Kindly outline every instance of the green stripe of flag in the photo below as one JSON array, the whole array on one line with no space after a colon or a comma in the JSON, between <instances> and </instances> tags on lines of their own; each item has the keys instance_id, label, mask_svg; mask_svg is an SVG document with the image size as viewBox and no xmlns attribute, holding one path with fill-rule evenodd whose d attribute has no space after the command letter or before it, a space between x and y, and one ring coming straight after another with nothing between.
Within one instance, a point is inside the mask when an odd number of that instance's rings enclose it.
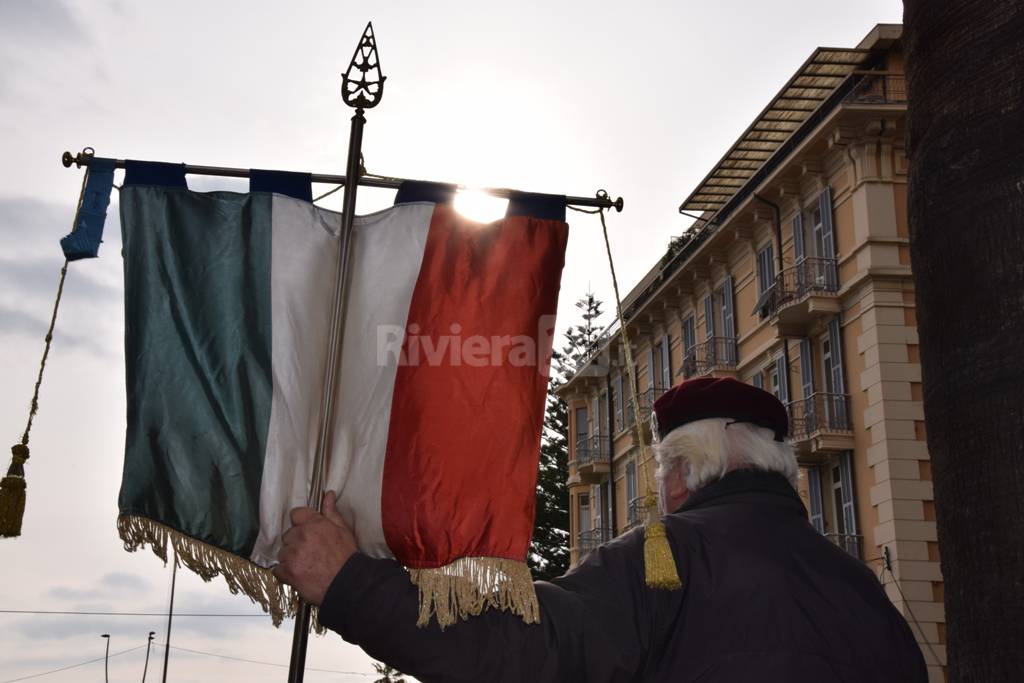
<instances>
[{"instance_id":1,"label":"green stripe of flag","mask_svg":"<svg viewBox=\"0 0 1024 683\"><path fill-rule=\"evenodd\" d=\"M248 557L258 535L260 490L271 405L271 194L200 193L158 187L127 187L120 194L124 251L127 412L126 454L119 506L121 514L142 515L229 552Z\"/></svg>"}]
</instances>

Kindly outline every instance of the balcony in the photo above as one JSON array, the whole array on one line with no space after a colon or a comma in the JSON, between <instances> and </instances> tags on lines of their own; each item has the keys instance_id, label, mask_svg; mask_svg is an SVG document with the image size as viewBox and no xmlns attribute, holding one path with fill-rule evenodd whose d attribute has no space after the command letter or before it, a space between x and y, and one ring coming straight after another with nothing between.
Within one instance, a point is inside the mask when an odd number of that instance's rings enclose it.
<instances>
[{"instance_id":1,"label":"balcony","mask_svg":"<svg viewBox=\"0 0 1024 683\"><path fill-rule=\"evenodd\" d=\"M813 258L804 259L794 266L783 271L777 276L774 284L759 300L757 310L770 317L782 336L803 336L817 318L833 316L840 312L841 306L837 296L838 284L837 263L835 259Z\"/></svg>"},{"instance_id":2,"label":"balcony","mask_svg":"<svg viewBox=\"0 0 1024 683\"><path fill-rule=\"evenodd\" d=\"M644 516L644 509L643 505L644 499L640 497L636 497L629 501L627 507L626 522L623 531L626 531L642 524Z\"/></svg>"},{"instance_id":3,"label":"balcony","mask_svg":"<svg viewBox=\"0 0 1024 683\"><path fill-rule=\"evenodd\" d=\"M611 466L609 445L606 437L595 435L581 439L576 442L575 454L577 475L582 483L597 483L610 473Z\"/></svg>"},{"instance_id":4,"label":"balcony","mask_svg":"<svg viewBox=\"0 0 1024 683\"><path fill-rule=\"evenodd\" d=\"M735 377L738 357L736 339L729 337L712 337L703 342L698 343L688 349L684 358L682 370L685 379L711 374L718 376Z\"/></svg>"},{"instance_id":5,"label":"balcony","mask_svg":"<svg viewBox=\"0 0 1024 683\"><path fill-rule=\"evenodd\" d=\"M807 398L791 402L788 407L790 419L790 440L800 459L809 462L818 462L826 453L853 449L854 444L848 395L816 392Z\"/></svg>"},{"instance_id":6,"label":"balcony","mask_svg":"<svg viewBox=\"0 0 1024 683\"><path fill-rule=\"evenodd\" d=\"M862 544L863 536L851 534L828 533L824 535L833 543L858 560L862 559Z\"/></svg>"},{"instance_id":7,"label":"balcony","mask_svg":"<svg viewBox=\"0 0 1024 683\"><path fill-rule=\"evenodd\" d=\"M602 527L579 532L577 540L577 545L578 561L581 561L587 554L601 545L611 540L612 536L611 530L607 528Z\"/></svg>"},{"instance_id":8,"label":"balcony","mask_svg":"<svg viewBox=\"0 0 1024 683\"><path fill-rule=\"evenodd\" d=\"M875 72L859 72L861 77L844 100L848 104L888 104L907 105L907 93L905 77L903 73Z\"/></svg>"}]
</instances>

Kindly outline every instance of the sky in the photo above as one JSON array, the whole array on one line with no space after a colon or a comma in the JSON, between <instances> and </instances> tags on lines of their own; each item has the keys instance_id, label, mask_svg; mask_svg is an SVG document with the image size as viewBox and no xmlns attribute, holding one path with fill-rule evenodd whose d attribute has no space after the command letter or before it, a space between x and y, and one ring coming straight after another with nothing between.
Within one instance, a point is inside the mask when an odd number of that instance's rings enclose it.
<instances>
[{"instance_id":1,"label":"sky","mask_svg":"<svg viewBox=\"0 0 1024 683\"><path fill-rule=\"evenodd\" d=\"M255 1L0 0L0 379L0 438L13 445L23 431L62 260L57 240L70 230L82 172L61 167L60 153L94 146L98 156L333 173L344 172L350 113L339 99L340 78L367 20L373 20L386 82L382 104L368 112L363 151L368 171L379 174L562 194L591 195L600 188L625 199L625 211L607 218L623 295L661 256L670 239L690 225L676 208L816 46L855 46L875 23L901 21L899 0L809 0L686 2L399 2ZM33 679L53 683L102 677L105 632L111 635L111 654L135 648L110 660L111 682L141 677L149 630L163 644L167 623L160 617L11 614L11 610L166 612L171 571L147 550L126 554L115 529L125 426L122 263L115 191L99 258L71 264L31 440L27 505L22 538L0 541L0 683L99 658L91 664ZM284 680L291 638L290 621L277 630L244 597L231 595L219 577L207 585L186 570L178 572L175 612L250 616L175 618L168 681L246 680L258 683ZM597 217L570 213L570 238L559 310L559 329L578 321L573 303L590 289L609 303L612 289ZM370 681L371 658L330 634L311 638L307 663L306 681ZM390 205L392 191L360 189L357 210L365 214ZM192 189L245 189L244 181L189 176ZM155 681L163 660L163 648L152 652L148 678ZM341 192L322 203L337 209Z\"/></svg>"}]
</instances>

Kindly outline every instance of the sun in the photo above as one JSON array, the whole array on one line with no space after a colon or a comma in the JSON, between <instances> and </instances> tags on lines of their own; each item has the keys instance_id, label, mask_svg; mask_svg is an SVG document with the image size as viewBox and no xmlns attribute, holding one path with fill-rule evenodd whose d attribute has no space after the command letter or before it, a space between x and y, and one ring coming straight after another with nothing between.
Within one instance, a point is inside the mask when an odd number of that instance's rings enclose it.
<instances>
[{"instance_id":1,"label":"sun","mask_svg":"<svg viewBox=\"0 0 1024 683\"><path fill-rule=\"evenodd\" d=\"M454 201L454 209L467 218L477 222L486 223L499 220L505 216L508 200L477 190L461 190L456 195Z\"/></svg>"}]
</instances>

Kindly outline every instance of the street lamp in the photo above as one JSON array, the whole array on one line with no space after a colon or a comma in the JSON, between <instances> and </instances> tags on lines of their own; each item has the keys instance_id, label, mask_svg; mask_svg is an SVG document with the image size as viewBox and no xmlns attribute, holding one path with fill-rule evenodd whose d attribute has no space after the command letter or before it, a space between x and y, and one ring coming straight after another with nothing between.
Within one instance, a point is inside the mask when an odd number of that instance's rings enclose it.
<instances>
[{"instance_id":1,"label":"street lamp","mask_svg":"<svg viewBox=\"0 0 1024 683\"><path fill-rule=\"evenodd\" d=\"M155 631L150 631L148 635L146 656L143 675L142 679L142 683L145 683L145 680L148 667L148 662L150 650L150 647L153 641L155 635Z\"/></svg>"},{"instance_id":2,"label":"street lamp","mask_svg":"<svg viewBox=\"0 0 1024 683\"><path fill-rule=\"evenodd\" d=\"M109 656L110 634L103 634L100 636L106 640L105 665L105 681L109 683L109 672L108 668L109 660Z\"/></svg>"}]
</instances>

